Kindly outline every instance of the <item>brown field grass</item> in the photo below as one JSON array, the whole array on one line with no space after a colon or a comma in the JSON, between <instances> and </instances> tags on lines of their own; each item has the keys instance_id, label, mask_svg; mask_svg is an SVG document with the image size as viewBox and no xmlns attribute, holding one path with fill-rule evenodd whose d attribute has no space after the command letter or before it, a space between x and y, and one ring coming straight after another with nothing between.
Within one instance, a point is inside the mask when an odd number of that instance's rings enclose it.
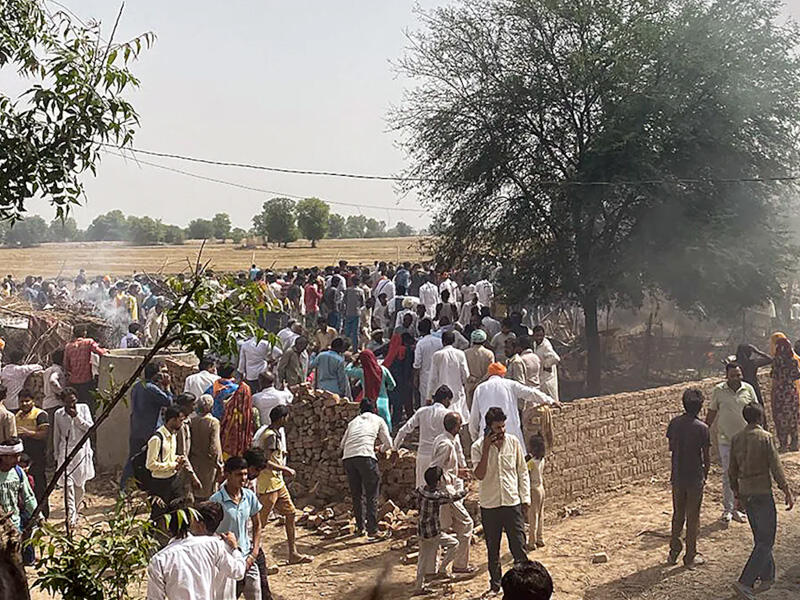
<instances>
[{"instance_id":1,"label":"brown field grass","mask_svg":"<svg viewBox=\"0 0 800 600\"><path fill-rule=\"evenodd\" d=\"M118 242L98 242L46 244L33 248L0 249L0 277L8 273L18 278L31 274L46 277L62 275L72 278L80 268L85 268L88 274L128 275L140 271L171 273L189 271L188 261L195 262L200 246L199 242L191 241L182 246L162 246L140 247ZM261 268L277 268L321 266L333 264L339 260L347 260L352 264L371 264L376 260L417 260L425 258L420 244L422 237L402 238L352 239L346 240L321 240L316 248L311 248L309 241L301 240L290 244L289 248L261 247L254 249L239 248L231 244L207 244L203 253L205 259L211 261L210 267L219 271L245 270L254 262Z\"/></svg>"}]
</instances>

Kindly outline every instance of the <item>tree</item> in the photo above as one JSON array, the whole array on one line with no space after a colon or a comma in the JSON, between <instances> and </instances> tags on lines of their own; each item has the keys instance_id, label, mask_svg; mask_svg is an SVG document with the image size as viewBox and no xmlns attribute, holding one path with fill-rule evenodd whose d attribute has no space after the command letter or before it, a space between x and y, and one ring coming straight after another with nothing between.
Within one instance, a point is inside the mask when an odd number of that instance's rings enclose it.
<instances>
[{"instance_id":1,"label":"tree","mask_svg":"<svg viewBox=\"0 0 800 600\"><path fill-rule=\"evenodd\" d=\"M341 215L334 213L330 213L328 220L328 238L338 239L343 237L345 226L345 219Z\"/></svg>"},{"instance_id":2,"label":"tree","mask_svg":"<svg viewBox=\"0 0 800 600\"><path fill-rule=\"evenodd\" d=\"M241 228L237 227L231 231L231 238L234 244L238 244L242 242L243 239L247 237L247 231Z\"/></svg>"},{"instance_id":3,"label":"tree","mask_svg":"<svg viewBox=\"0 0 800 600\"><path fill-rule=\"evenodd\" d=\"M366 220L364 233L364 237L369 238L383 237L385 234L386 223L383 221L379 221L373 218L370 218Z\"/></svg>"},{"instance_id":4,"label":"tree","mask_svg":"<svg viewBox=\"0 0 800 600\"><path fill-rule=\"evenodd\" d=\"M367 218L362 215L351 216L347 217L342 237L350 239L357 238L364 238L366 234L366 228Z\"/></svg>"},{"instance_id":5,"label":"tree","mask_svg":"<svg viewBox=\"0 0 800 600\"><path fill-rule=\"evenodd\" d=\"M402 221L398 221L394 228L393 227L391 231L393 237L409 237L415 235L415 230L409 225ZM386 233L389 235L389 232Z\"/></svg>"},{"instance_id":6,"label":"tree","mask_svg":"<svg viewBox=\"0 0 800 600\"><path fill-rule=\"evenodd\" d=\"M24 247L34 246L46 241L48 236L49 230L47 223L43 218L37 215L33 215L28 217L13 224L5 236L5 241L7 245L16 245Z\"/></svg>"},{"instance_id":7,"label":"tree","mask_svg":"<svg viewBox=\"0 0 800 600\"><path fill-rule=\"evenodd\" d=\"M91 241L119 241L127 239L128 232L127 230L128 224L124 214L119 210L113 210L95 218L87 229L86 238Z\"/></svg>"},{"instance_id":8,"label":"tree","mask_svg":"<svg viewBox=\"0 0 800 600\"><path fill-rule=\"evenodd\" d=\"M102 40L99 21L86 25L73 21L68 12L47 10L37 0L8 0L0 4L0 68L9 73L17 73L19 86L3 86L22 90L15 96L0 95L0 130L2 134L3 159L0 163L0 217L14 220L23 217L25 203L35 196L46 197L55 207L57 217L64 217L70 206L79 203L84 190L80 175L87 171L95 171L102 142L125 146L132 141L139 117L123 94L140 83L128 69L129 62L138 56L143 46L149 46L154 40L153 34L146 34L124 44L114 43L114 30L108 43Z\"/></svg>"},{"instance_id":9,"label":"tree","mask_svg":"<svg viewBox=\"0 0 800 600\"><path fill-rule=\"evenodd\" d=\"M209 239L215 237L215 227L213 221L206 219L194 219L189 224L187 230L187 236L191 239Z\"/></svg>"},{"instance_id":10,"label":"tree","mask_svg":"<svg viewBox=\"0 0 800 600\"><path fill-rule=\"evenodd\" d=\"M76 220L72 216L62 220L58 218L52 220L49 226L48 240L54 242L66 242L79 241L83 238L83 233L78 227Z\"/></svg>"},{"instance_id":11,"label":"tree","mask_svg":"<svg viewBox=\"0 0 800 600\"><path fill-rule=\"evenodd\" d=\"M213 232L213 237L225 243L226 239L230 236L231 230L231 221L229 215L226 213L218 213L212 218Z\"/></svg>"},{"instance_id":12,"label":"tree","mask_svg":"<svg viewBox=\"0 0 800 600\"><path fill-rule=\"evenodd\" d=\"M760 0L720 0L716 2L615 0L601 3L518 0L465 0L421 15L426 30L412 36L412 48L399 67L419 83L393 117L395 126L403 131L412 165L407 174L421 179L414 185L434 214L435 253L442 265L475 261L506 265L499 280L509 303L528 297L540 302L571 301L580 304L585 314L588 392L599 392L601 369L598 306L611 302L641 303L645 290L659 290L685 309L727 316L774 293L794 256L779 225L789 206L787 188L768 184L716 183L712 180L783 175L796 166L800 73L796 53L797 27L780 25L778 3Z\"/></svg>"},{"instance_id":13,"label":"tree","mask_svg":"<svg viewBox=\"0 0 800 600\"><path fill-rule=\"evenodd\" d=\"M185 232L181 227L174 225L167 225L162 227L162 241L167 244L174 245L182 245L185 241Z\"/></svg>"},{"instance_id":14,"label":"tree","mask_svg":"<svg viewBox=\"0 0 800 600\"><path fill-rule=\"evenodd\" d=\"M132 244L142 246L151 245L155 245L162 241L163 233L163 226L160 221L155 220L147 216L143 217L129 216L127 220L128 222L128 239Z\"/></svg>"},{"instance_id":15,"label":"tree","mask_svg":"<svg viewBox=\"0 0 800 600\"><path fill-rule=\"evenodd\" d=\"M288 198L273 198L263 204L262 212L253 217L254 229L258 235L264 236L267 242L283 243L285 248L291 242L296 240L298 236L297 228L295 222L295 202Z\"/></svg>"},{"instance_id":16,"label":"tree","mask_svg":"<svg viewBox=\"0 0 800 600\"><path fill-rule=\"evenodd\" d=\"M306 198L298 202L296 206L297 224L300 231L305 238L311 241L312 248L316 247L317 240L324 238L328 230L329 224L330 210L329 205L317 198Z\"/></svg>"}]
</instances>

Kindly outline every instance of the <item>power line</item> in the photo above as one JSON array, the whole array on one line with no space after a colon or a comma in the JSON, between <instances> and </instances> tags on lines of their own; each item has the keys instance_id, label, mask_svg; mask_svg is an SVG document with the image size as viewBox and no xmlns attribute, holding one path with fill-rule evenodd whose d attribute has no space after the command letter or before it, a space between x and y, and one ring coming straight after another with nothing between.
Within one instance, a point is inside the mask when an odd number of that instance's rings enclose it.
<instances>
[{"instance_id":1,"label":"power line","mask_svg":"<svg viewBox=\"0 0 800 600\"><path fill-rule=\"evenodd\" d=\"M407 182L444 182L442 179L418 177L409 177L300 169L296 169L208 159L135 148L120 148L112 144L103 143L99 145L133 153L217 166L230 167L266 171L286 174L320 176L380 181ZM532 186L575 186L579 187L606 186L664 185L675 184L724 184L747 183L780 183L800 181L800 175L785 175L787 176L724 178L681 178L609 181L605 180L539 180L528 182ZM159 168L167 168L160 164Z\"/></svg>"},{"instance_id":2,"label":"power line","mask_svg":"<svg viewBox=\"0 0 800 600\"><path fill-rule=\"evenodd\" d=\"M261 193L298 199L304 199L308 196L301 196L242 184L225 180L210 177L143 160L133 157L136 163L209 182L226 185L240 189ZM349 203L322 199L325 204L351 207L361 209L368 208L389 210L390 211L420 213L427 213L428 211L424 209L418 209L398 207L369 207L353 203ZM125 159L129 158L123 154L116 152L105 150L105 153Z\"/></svg>"},{"instance_id":3,"label":"power line","mask_svg":"<svg viewBox=\"0 0 800 600\"><path fill-rule=\"evenodd\" d=\"M123 149L135 154L142 154L156 157L173 159L211 165L259 170L286 174L320 176L346 178L362 180L391 181L397 182L410 181L427 181L423 178L375 175L340 172L294 169L225 161L221 161L192 157L169 153L152 151L135 148L125 148ZM111 147L119 149L116 145L102 143L101 146Z\"/></svg>"}]
</instances>

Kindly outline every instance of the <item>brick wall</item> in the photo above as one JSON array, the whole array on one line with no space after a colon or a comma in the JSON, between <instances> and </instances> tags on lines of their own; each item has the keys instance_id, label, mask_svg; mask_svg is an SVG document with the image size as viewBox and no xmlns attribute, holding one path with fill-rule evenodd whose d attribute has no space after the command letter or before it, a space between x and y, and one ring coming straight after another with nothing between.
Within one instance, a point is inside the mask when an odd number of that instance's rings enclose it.
<instances>
[{"instance_id":1,"label":"brick wall","mask_svg":"<svg viewBox=\"0 0 800 600\"><path fill-rule=\"evenodd\" d=\"M712 387L721 380L717 378L634 392L577 400L554 412L554 446L548 454L545 472L545 484L549 507L562 506L576 499L611 489L619 485L647 479L653 476L668 479L670 471L670 455L665 435L669 420L683 412L681 400L684 390L698 386L706 395L705 408L710 403ZM766 403L769 418L769 376L761 375L761 387ZM711 440L717 439L714 431ZM700 416L705 419L705 409Z\"/></svg>"}]
</instances>

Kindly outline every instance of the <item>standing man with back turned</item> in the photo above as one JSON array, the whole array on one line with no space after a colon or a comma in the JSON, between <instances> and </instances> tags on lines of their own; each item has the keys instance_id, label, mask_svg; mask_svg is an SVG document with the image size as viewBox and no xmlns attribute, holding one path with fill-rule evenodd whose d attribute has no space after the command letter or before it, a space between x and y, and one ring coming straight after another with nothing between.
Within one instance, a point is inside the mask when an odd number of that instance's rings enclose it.
<instances>
[{"instance_id":1,"label":"standing man with back turned","mask_svg":"<svg viewBox=\"0 0 800 600\"><path fill-rule=\"evenodd\" d=\"M703 557L697 555L696 547L704 487L710 467L710 435L708 426L698 418L703 402L703 395L701 389L693 388L685 391L682 400L685 413L672 419L667 430L667 436L672 454L672 471L671 478L673 501L673 515L670 548L668 564L675 565L682 548L680 537L685 521L686 527L686 553L684 557L684 565L690 568L706 563Z\"/></svg>"},{"instance_id":2,"label":"standing man with back turned","mask_svg":"<svg viewBox=\"0 0 800 600\"><path fill-rule=\"evenodd\" d=\"M744 430L735 435L731 443L730 481L736 501L737 510L742 508L746 510L754 538L754 548L738 581L734 584L734 588L742 599L755 600L754 584L758 580L762 581L757 592L767 591L774 583L776 571L772 550L775 542L777 523L777 514L772 489L772 478L784 493L787 511L794 507L794 498L784 474L783 467L772 435L761 427L763 420L763 409L756 401L743 408L743 416L747 424Z\"/></svg>"}]
</instances>

